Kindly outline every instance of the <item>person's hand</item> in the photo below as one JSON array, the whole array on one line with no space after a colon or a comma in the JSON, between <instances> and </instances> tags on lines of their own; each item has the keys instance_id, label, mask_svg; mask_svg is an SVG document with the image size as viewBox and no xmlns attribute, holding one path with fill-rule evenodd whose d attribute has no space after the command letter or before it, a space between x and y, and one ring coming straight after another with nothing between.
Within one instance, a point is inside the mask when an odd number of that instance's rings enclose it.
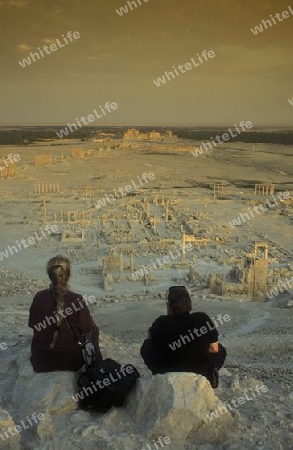
<instances>
[{"instance_id":1,"label":"person's hand","mask_svg":"<svg viewBox=\"0 0 293 450\"><path fill-rule=\"evenodd\" d=\"M216 343L211 343L208 350L211 353L218 353L219 349L219 345L218 342L214 342Z\"/></svg>"}]
</instances>

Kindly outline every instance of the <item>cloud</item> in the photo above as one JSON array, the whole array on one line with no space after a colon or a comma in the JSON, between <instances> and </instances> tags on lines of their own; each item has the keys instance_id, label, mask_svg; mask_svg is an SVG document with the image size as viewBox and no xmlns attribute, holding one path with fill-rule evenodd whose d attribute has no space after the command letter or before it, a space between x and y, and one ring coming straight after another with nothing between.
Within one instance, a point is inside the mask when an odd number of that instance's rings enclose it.
<instances>
[{"instance_id":1,"label":"cloud","mask_svg":"<svg viewBox=\"0 0 293 450\"><path fill-rule=\"evenodd\" d=\"M2 5L13 7L23 8L31 4L31 0L7 0L9 1L5 3L1 2Z\"/></svg>"},{"instance_id":2,"label":"cloud","mask_svg":"<svg viewBox=\"0 0 293 450\"><path fill-rule=\"evenodd\" d=\"M54 40L55 39L46 38L42 40L44 41L43 42L46 44L49 44L56 43L56 39Z\"/></svg>"},{"instance_id":3,"label":"cloud","mask_svg":"<svg viewBox=\"0 0 293 450\"><path fill-rule=\"evenodd\" d=\"M131 41L136 37L134 36L118 36L113 39L113 42L118 43L123 43L123 44Z\"/></svg>"},{"instance_id":4,"label":"cloud","mask_svg":"<svg viewBox=\"0 0 293 450\"><path fill-rule=\"evenodd\" d=\"M24 51L26 52L33 49L33 47L28 46L30 45L24 44L20 44L15 48L18 48L16 49L20 51Z\"/></svg>"},{"instance_id":5,"label":"cloud","mask_svg":"<svg viewBox=\"0 0 293 450\"><path fill-rule=\"evenodd\" d=\"M111 61L113 57L113 54L109 52L100 52L96 55L86 55L86 58L90 61L99 61L97 62L106 61Z\"/></svg>"}]
</instances>

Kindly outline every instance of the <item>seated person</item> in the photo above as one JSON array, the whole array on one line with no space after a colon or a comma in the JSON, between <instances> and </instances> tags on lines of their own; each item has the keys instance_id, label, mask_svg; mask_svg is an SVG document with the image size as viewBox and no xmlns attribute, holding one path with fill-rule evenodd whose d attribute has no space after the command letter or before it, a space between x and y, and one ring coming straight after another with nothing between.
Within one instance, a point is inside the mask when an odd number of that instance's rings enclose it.
<instances>
[{"instance_id":1,"label":"seated person","mask_svg":"<svg viewBox=\"0 0 293 450\"><path fill-rule=\"evenodd\" d=\"M90 312L81 295L75 293L69 290L68 281L70 277L70 261L65 257L58 255L47 262L47 273L51 281L50 288L37 292L30 308L28 326L32 328L34 332L31 345L31 361L33 368L36 372L47 372L59 370L64 371L78 371L83 365L83 361L81 349L71 333L64 319L65 315L79 339L83 334L92 341L95 347L97 361L102 359L99 347L99 331L92 318ZM66 316L65 312L67 308L71 308Z\"/></svg>"},{"instance_id":2,"label":"seated person","mask_svg":"<svg viewBox=\"0 0 293 450\"><path fill-rule=\"evenodd\" d=\"M226 357L226 350L218 341L218 333L212 321L207 314L200 312L190 313L192 306L191 300L188 292L184 286L174 286L169 288L167 295L167 315L163 315L157 318L149 329L149 335L142 345L140 353L146 364L153 374L171 372L193 372L205 376L210 382L213 387L217 387L217 371L222 367Z\"/></svg>"}]
</instances>

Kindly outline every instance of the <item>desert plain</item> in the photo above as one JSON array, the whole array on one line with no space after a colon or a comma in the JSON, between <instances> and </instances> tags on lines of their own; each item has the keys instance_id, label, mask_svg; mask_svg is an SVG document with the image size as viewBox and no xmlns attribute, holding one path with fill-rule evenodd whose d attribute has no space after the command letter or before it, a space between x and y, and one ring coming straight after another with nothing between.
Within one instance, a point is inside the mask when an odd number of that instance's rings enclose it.
<instances>
[{"instance_id":1,"label":"desert plain","mask_svg":"<svg viewBox=\"0 0 293 450\"><path fill-rule=\"evenodd\" d=\"M139 354L140 347L147 334L147 330L156 317L166 313L165 293L170 285L185 285L192 295L193 311L203 311L216 319L227 314L231 320L218 323L220 341L227 349L228 354L225 366L220 373L220 384L215 393L223 403L230 403L261 383L267 386L266 392L231 409L232 420L222 440L199 445L195 439L176 440L176 430L167 449L218 450L293 450L293 379L292 282L293 158L292 147L271 144L232 142L195 157L190 152L198 143L187 140L168 146L138 142L128 147L121 139L119 146L103 147L92 139L86 142L56 139L23 146L1 146L0 157L5 158L10 154L20 156L14 176L1 178L0 221L1 236L0 287L0 335L1 382L0 387L1 407L13 417L17 415L12 399L16 381L20 376L18 360L28 353L32 332L27 325L29 308L35 293L49 285L45 269L47 261L56 254L65 254L72 262L71 289L84 295L95 297L89 308L101 332L101 346L103 355L135 365L143 377L151 376ZM107 417L95 417L89 413L71 412L68 418L67 441L63 429L49 442L41 444L35 430L21 432L20 448L27 449L103 448L92 443L85 447L82 432L72 432L79 427L86 431L93 422L111 435L124 431L113 409ZM236 266L242 270L246 254L252 254L256 243L268 244L268 282L266 290L252 297L239 289L235 280L229 280L234 290L220 293L211 290L211 273L227 278ZM274 185L275 193L289 193L286 200L273 202L271 193L255 193L255 184ZM271 201L265 212L251 214L232 227L233 221L267 200ZM182 235L195 237L185 253L182 247ZM35 156L52 155L49 163L37 166ZM135 434L135 426L130 424L128 431ZM146 182L143 174L154 174ZM23 238L28 247L19 244ZM51 234L44 231L53 226ZM145 448L137 444L136 449Z\"/></svg>"}]
</instances>

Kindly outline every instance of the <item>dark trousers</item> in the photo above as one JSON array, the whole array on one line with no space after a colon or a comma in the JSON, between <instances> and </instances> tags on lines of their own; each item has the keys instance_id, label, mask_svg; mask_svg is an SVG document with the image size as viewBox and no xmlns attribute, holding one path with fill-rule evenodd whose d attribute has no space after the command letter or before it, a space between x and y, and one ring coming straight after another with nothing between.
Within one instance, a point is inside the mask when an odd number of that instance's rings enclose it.
<instances>
[{"instance_id":1,"label":"dark trousers","mask_svg":"<svg viewBox=\"0 0 293 450\"><path fill-rule=\"evenodd\" d=\"M222 368L226 358L227 354L226 348L221 344L219 342L219 349L218 353L209 353L212 365L212 367L218 370L219 370Z\"/></svg>"},{"instance_id":2,"label":"dark trousers","mask_svg":"<svg viewBox=\"0 0 293 450\"><path fill-rule=\"evenodd\" d=\"M153 374L170 372L175 371L177 370L172 368L171 364L167 364L162 361L162 358L152 340L150 339L146 339L143 344L140 350L140 354L149 369ZM209 365L218 370L220 370L222 367L226 358L227 354L225 347L219 343L219 353L208 353L207 358L207 365L206 370L202 371L204 375L204 372L208 373L210 369ZM209 357L210 363L208 360Z\"/></svg>"}]
</instances>

